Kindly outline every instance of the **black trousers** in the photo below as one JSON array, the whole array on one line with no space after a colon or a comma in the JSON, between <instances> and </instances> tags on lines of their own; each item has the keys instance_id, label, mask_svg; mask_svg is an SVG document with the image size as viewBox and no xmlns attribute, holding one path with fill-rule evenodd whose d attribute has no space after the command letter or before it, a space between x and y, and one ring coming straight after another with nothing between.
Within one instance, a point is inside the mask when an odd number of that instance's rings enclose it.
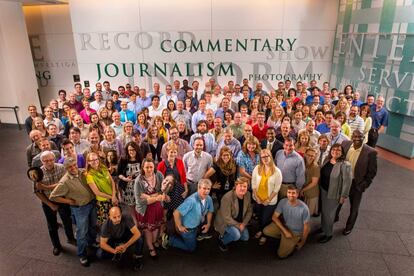
<instances>
[{"instance_id":1,"label":"black trousers","mask_svg":"<svg viewBox=\"0 0 414 276\"><path fill-rule=\"evenodd\" d=\"M368 138L367 145L373 147L371 148L375 148L376 145L378 140L379 134L377 129L371 128L369 132L368 133Z\"/></svg>"},{"instance_id":2,"label":"black trousers","mask_svg":"<svg viewBox=\"0 0 414 276\"><path fill-rule=\"evenodd\" d=\"M58 208L57 212L52 210L48 205L42 203L42 208L46 218L47 222L48 230L50 238L52 242L53 247L60 248L61 244L59 238L58 231L57 214L58 212L62 221L64 228L65 233L68 239L74 239L74 234L73 234L71 214L70 206L66 204L59 204L59 208Z\"/></svg>"},{"instance_id":3,"label":"black trousers","mask_svg":"<svg viewBox=\"0 0 414 276\"><path fill-rule=\"evenodd\" d=\"M349 216L347 220L345 229L348 230L352 230L356 222L360 205L362 199L362 195L363 193L356 189L354 185L352 185L350 191L349 195L350 207L350 212ZM337 217L339 217L339 214L342 207L342 204L340 204L337 209L336 216Z\"/></svg>"}]
</instances>

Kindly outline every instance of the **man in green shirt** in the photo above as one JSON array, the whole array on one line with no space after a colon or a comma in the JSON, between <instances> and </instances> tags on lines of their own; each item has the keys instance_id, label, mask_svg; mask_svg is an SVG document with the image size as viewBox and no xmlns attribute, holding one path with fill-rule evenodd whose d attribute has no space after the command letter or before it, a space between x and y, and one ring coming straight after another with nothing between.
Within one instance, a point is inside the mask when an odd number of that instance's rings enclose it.
<instances>
[{"instance_id":1,"label":"man in green shirt","mask_svg":"<svg viewBox=\"0 0 414 276\"><path fill-rule=\"evenodd\" d=\"M77 253L83 266L89 266L89 261L87 257L87 247L92 246L96 244L96 219L95 197L86 182L86 178L84 172L78 168L76 159L70 157L65 159L64 163L67 173L62 178L52 192L50 196L50 200L60 203L69 204L76 223Z\"/></svg>"}]
</instances>

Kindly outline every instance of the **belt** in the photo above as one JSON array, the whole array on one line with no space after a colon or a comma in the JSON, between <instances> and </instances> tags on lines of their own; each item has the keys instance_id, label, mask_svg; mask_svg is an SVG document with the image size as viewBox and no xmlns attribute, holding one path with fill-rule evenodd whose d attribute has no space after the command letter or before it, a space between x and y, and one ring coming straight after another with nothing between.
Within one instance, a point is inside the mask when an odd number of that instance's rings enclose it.
<instances>
[{"instance_id":1,"label":"belt","mask_svg":"<svg viewBox=\"0 0 414 276\"><path fill-rule=\"evenodd\" d=\"M288 185L296 185L296 183L294 182L284 182L281 184Z\"/></svg>"}]
</instances>

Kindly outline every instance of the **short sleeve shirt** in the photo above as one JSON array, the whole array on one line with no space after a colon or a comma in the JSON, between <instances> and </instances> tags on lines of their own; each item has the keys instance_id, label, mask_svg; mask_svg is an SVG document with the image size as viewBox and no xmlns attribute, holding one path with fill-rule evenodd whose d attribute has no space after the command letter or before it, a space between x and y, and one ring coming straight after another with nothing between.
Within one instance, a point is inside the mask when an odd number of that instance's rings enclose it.
<instances>
[{"instance_id":1,"label":"short sleeve shirt","mask_svg":"<svg viewBox=\"0 0 414 276\"><path fill-rule=\"evenodd\" d=\"M310 216L309 210L306 204L300 200L296 200L298 204L296 206L292 206L286 197L279 202L275 211L283 216L286 225L289 230L296 234L300 234L303 233L303 227L305 223L309 222Z\"/></svg>"},{"instance_id":2,"label":"short sleeve shirt","mask_svg":"<svg viewBox=\"0 0 414 276\"><path fill-rule=\"evenodd\" d=\"M103 226L101 232L101 236L104 238L119 240L131 233L130 229L135 225L131 217L123 215L120 223L116 225L109 219L106 222Z\"/></svg>"}]
</instances>

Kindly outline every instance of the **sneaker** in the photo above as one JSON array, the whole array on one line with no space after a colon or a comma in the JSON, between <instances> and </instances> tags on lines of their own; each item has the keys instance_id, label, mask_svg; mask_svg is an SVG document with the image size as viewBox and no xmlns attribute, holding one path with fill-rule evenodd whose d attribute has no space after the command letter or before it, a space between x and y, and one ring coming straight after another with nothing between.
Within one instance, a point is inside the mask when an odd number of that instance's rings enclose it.
<instances>
[{"instance_id":1,"label":"sneaker","mask_svg":"<svg viewBox=\"0 0 414 276\"><path fill-rule=\"evenodd\" d=\"M161 237L161 245L164 249L168 249L169 239L168 235L165 233L163 233Z\"/></svg>"},{"instance_id":2,"label":"sneaker","mask_svg":"<svg viewBox=\"0 0 414 276\"><path fill-rule=\"evenodd\" d=\"M60 254L62 250L60 247L54 247L53 250L53 255L56 256L60 255Z\"/></svg>"},{"instance_id":3,"label":"sneaker","mask_svg":"<svg viewBox=\"0 0 414 276\"><path fill-rule=\"evenodd\" d=\"M212 234L208 233L202 233L197 236L197 241L201 241L205 239L210 239L212 238Z\"/></svg>"},{"instance_id":4,"label":"sneaker","mask_svg":"<svg viewBox=\"0 0 414 276\"><path fill-rule=\"evenodd\" d=\"M142 257L137 257L139 258L134 258L134 263L133 270L135 271L139 271L143 269L143 266Z\"/></svg>"},{"instance_id":5,"label":"sneaker","mask_svg":"<svg viewBox=\"0 0 414 276\"><path fill-rule=\"evenodd\" d=\"M89 262L88 258L86 257L81 257L80 260L81 265L85 267L88 267L90 263Z\"/></svg>"},{"instance_id":6,"label":"sneaker","mask_svg":"<svg viewBox=\"0 0 414 276\"><path fill-rule=\"evenodd\" d=\"M221 239L221 238L218 239L218 243L219 249L223 252L229 251L228 250L228 246L224 244L222 240Z\"/></svg>"}]
</instances>

